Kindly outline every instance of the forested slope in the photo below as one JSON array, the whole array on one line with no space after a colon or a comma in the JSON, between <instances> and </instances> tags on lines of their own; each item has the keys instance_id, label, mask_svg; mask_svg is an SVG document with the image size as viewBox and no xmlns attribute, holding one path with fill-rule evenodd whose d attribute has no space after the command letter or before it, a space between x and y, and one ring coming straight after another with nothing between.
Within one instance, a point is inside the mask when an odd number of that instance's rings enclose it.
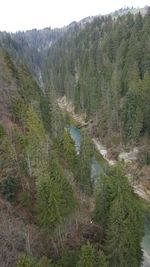
<instances>
[{"instance_id":1,"label":"forested slope","mask_svg":"<svg viewBox=\"0 0 150 267\"><path fill-rule=\"evenodd\" d=\"M97 18L91 23L87 24L85 28L81 29L77 26L71 34L67 34L50 48L49 53L44 72L45 81L51 85L56 91L58 95L65 95L74 103L76 112L81 112L86 111L87 117L91 117L95 119L96 131L98 135L114 138L116 142L134 143L144 136L149 136L150 130L150 104L150 50L149 46L150 30L150 11L144 17L139 13L135 15L128 13L127 15L119 16L114 19L110 16Z\"/></svg>"},{"instance_id":2,"label":"forested slope","mask_svg":"<svg viewBox=\"0 0 150 267\"><path fill-rule=\"evenodd\" d=\"M23 61L28 67L33 76L37 79L38 82L41 81L41 71L42 65L46 57L49 47L59 39L64 34L65 30L66 29L56 29L52 30L51 28L44 28L46 29L39 30L35 29L23 32L19 31L15 33L0 32L0 46L8 51L13 59L17 64L21 63Z\"/></svg>"},{"instance_id":3,"label":"forested slope","mask_svg":"<svg viewBox=\"0 0 150 267\"><path fill-rule=\"evenodd\" d=\"M140 266L142 259L141 239L143 235L143 229L142 210L140 202L128 184L127 179L120 165L110 172L104 178L97 181L96 188L96 204L95 200L95 184L91 179L91 167L94 150L91 139L87 132L83 130L81 134L81 145L79 157L76 155L75 148L68 132L64 129L63 120L57 105L53 91L45 88L43 92L32 78L27 66L23 65L16 66L7 52L1 48L0 53L0 64L1 68L0 79L1 106L0 129L0 162L1 166L0 175L0 217L1 235L0 244L1 248L0 255L1 266L33 267L68 266L78 267L82 266L99 267L116 266L116 261L118 266ZM115 236L117 229L119 236ZM121 238L118 244L118 237ZM119 217L119 222L115 220Z\"/></svg>"},{"instance_id":4,"label":"forested slope","mask_svg":"<svg viewBox=\"0 0 150 267\"><path fill-rule=\"evenodd\" d=\"M0 33L1 46L0 51L0 249L0 261L1 267L117 267L141 267L143 256L141 242L143 235L143 205L129 184L121 163L111 169L107 167L102 176L95 181L92 180L91 172L94 156L100 161L99 154L95 151L89 132L81 129L80 154L76 153L75 146L67 129L69 119L62 115L57 104L56 97L65 95L73 102L76 112L86 112L87 119L92 118L94 122L93 132L98 136L112 139L117 146L119 142L132 144L144 138L149 143L150 126L149 122L150 110L150 52L149 48L150 32L150 11L145 16L128 14L115 18L111 16L95 18L92 22L80 23L75 23L63 31L52 31L48 29L14 34ZM42 75L42 87L39 86L39 74Z\"/></svg>"},{"instance_id":5,"label":"forested slope","mask_svg":"<svg viewBox=\"0 0 150 267\"><path fill-rule=\"evenodd\" d=\"M63 131L63 120L54 98L50 93L43 93L32 77L25 65L15 66L10 56L6 51L1 49L0 52L0 65L1 69L0 76L0 168L0 219L1 233L2 237L0 243L1 250L0 253L0 260L1 266L14 266L20 251L25 251L37 257L47 254L45 247L46 243L43 238L42 231L49 236L66 217L71 214L75 206L75 200L72 187L65 175L64 175L62 163L60 160L61 154L65 152L63 144ZM38 231L38 226L41 232Z\"/></svg>"}]
</instances>

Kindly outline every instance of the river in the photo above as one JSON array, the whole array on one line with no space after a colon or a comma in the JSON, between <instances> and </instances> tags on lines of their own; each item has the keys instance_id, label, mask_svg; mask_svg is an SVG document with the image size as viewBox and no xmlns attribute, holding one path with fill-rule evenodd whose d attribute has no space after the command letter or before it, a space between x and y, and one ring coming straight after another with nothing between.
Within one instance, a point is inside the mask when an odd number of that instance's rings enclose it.
<instances>
[{"instance_id":1,"label":"river","mask_svg":"<svg viewBox=\"0 0 150 267\"><path fill-rule=\"evenodd\" d=\"M144 253L144 260L142 266L143 267L150 267L150 217L149 219L146 215L145 220L145 234L143 238L142 245L142 246ZM95 156L94 156L92 160L91 173L91 179L95 181L100 175L105 173L105 170L106 164L104 164L104 159L102 159L102 163L99 159L98 161ZM79 154L80 148L80 130L76 127L72 125L68 127L68 129L72 138L74 141L77 154Z\"/></svg>"}]
</instances>

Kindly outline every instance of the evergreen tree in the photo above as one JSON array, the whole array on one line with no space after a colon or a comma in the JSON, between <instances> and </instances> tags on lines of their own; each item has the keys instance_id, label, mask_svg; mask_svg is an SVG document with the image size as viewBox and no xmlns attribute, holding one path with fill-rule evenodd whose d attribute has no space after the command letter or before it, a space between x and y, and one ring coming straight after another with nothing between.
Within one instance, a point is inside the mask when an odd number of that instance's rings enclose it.
<instances>
[{"instance_id":1,"label":"evergreen tree","mask_svg":"<svg viewBox=\"0 0 150 267\"><path fill-rule=\"evenodd\" d=\"M96 205L94 214L96 222L103 226L104 236L104 246L106 255L109 261L109 266L113 267L132 266L141 266L142 256L141 242L143 234L143 217L141 204L139 199L133 192L123 171L121 166L119 165L112 170L109 177L104 177L99 183L99 187L97 190Z\"/></svg>"},{"instance_id":2,"label":"evergreen tree","mask_svg":"<svg viewBox=\"0 0 150 267\"><path fill-rule=\"evenodd\" d=\"M87 245L83 245L81 248L81 249L78 262L77 263L76 267L95 267L97 266L96 255L95 249L91 246L93 245L88 244Z\"/></svg>"},{"instance_id":3,"label":"evergreen tree","mask_svg":"<svg viewBox=\"0 0 150 267\"><path fill-rule=\"evenodd\" d=\"M96 184L96 203L94 212L93 217L95 221L101 225L103 232L103 234L105 234L107 222L108 220L110 204L110 186L111 186L109 182L109 178L106 176L101 176L98 180Z\"/></svg>"},{"instance_id":4,"label":"evergreen tree","mask_svg":"<svg viewBox=\"0 0 150 267\"><path fill-rule=\"evenodd\" d=\"M150 100L150 76L147 71L144 76L142 90L141 95L142 93L141 97L143 100L143 114L144 112L143 127L144 129L142 130L147 130L148 134L150 134L150 104L149 106Z\"/></svg>"},{"instance_id":5,"label":"evergreen tree","mask_svg":"<svg viewBox=\"0 0 150 267\"><path fill-rule=\"evenodd\" d=\"M36 258L26 255L28 254L22 253L21 253L18 258L17 260L16 267L36 267L34 266L39 267L51 267L55 266L53 265L51 259L50 261L47 257L43 257L39 260L36 259Z\"/></svg>"},{"instance_id":6,"label":"evergreen tree","mask_svg":"<svg viewBox=\"0 0 150 267\"><path fill-rule=\"evenodd\" d=\"M23 253L19 255L17 262L16 267L35 267L37 263L35 259L26 255L26 254Z\"/></svg>"},{"instance_id":7,"label":"evergreen tree","mask_svg":"<svg viewBox=\"0 0 150 267\"><path fill-rule=\"evenodd\" d=\"M141 242L143 233L143 225L142 212L139 200L132 190L128 184L127 178L124 174L121 167L119 165L113 172L110 178L110 182L112 183L112 187L110 193L111 200L109 213L109 217L107 225L106 234L105 248L106 254L110 262L110 266L116 266L120 267L125 266L141 266L142 256Z\"/></svg>"},{"instance_id":8,"label":"evergreen tree","mask_svg":"<svg viewBox=\"0 0 150 267\"><path fill-rule=\"evenodd\" d=\"M92 142L89 136L88 135L87 131L82 131L81 135L80 152L79 158L78 161L78 165L77 180L83 192L90 194L92 193L92 189L91 172L91 166L92 162L93 150Z\"/></svg>"},{"instance_id":9,"label":"evergreen tree","mask_svg":"<svg viewBox=\"0 0 150 267\"><path fill-rule=\"evenodd\" d=\"M97 252L95 248L90 244L88 243L87 245L83 245L81 248L79 255L79 260L77 262L76 267L108 267L107 261L105 256L103 252L101 251Z\"/></svg>"},{"instance_id":10,"label":"evergreen tree","mask_svg":"<svg viewBox=\"0 0 150 267\"><path fill-rule=\"evenodd\" d=\"M139 79L139 70L136 64L134 64L132 68L132 70L129 70L130 74L128 74L129 76L128 84L129 88L126 97L123 112L123 127L124 133L126 140L131 141L136 140L139 138L143 125L143 112L142 103L141 90L142 88L141 83Z\"/></svg>"},{"instance_id":11,"label":"evergreen tree","mask_svg":"<svg viewBox=\"0 0 150 267\"><path fill-rule=\"evenodd\" d=\"M85 112L88 118L94 118L96 122L95 132L101 137L105 136L108 140L112 134L117 135L117 142L126 142L135 143L142 136L148 133L148 129L145 123L148 121L143 113L144 110L141 103L142 89L141 85L144 79L145 72L148 76L150 72L149 43L149 11L145 16L143 16L139 13L135 15L129 13L120 17L119 15L114 21L111 16L99 19L95 18L92 23L87 24L82 30L76 27L69 34L63 37L60 42L51 47L49 53L46 64L49 64L49 75L47 75L47 79L52 85L55 91L60 95L66 95L74 104L76 112ZM147 102L145 107L149 106Z\"/></svg>"},{"instance_id":12,"label":"evergreen tree","mask_svg":"<svg viewBox=\"0 0 150 267\"><path fill-rule=\"evenodd\" d=\"M37 219L39 224L43 230L47 232L47 233L54 229L58 224L62 222L63 218L71 213L75 206L75 203L72 189L69 183L65 177L63 175L62 169L58 163L56 158L54 158L51 163L50 169L50 173L46 175L45 173L44 176L46 177L40 177L38 178L37 187Z\"/></svg>"},{"instance_id":13,"label":"evergreen tree","mask_svg":"<svg viewBox=\"0 0 150 267\"><path fill-rule=\"evenodd\" d=\"M75 169L77 163L77 160L75 148L75 145L68 131L66 130L64 130L63 148L63 154L68 163L69 167L71 167L72 170L76 170Z\"/></svg>"}]
</instances>

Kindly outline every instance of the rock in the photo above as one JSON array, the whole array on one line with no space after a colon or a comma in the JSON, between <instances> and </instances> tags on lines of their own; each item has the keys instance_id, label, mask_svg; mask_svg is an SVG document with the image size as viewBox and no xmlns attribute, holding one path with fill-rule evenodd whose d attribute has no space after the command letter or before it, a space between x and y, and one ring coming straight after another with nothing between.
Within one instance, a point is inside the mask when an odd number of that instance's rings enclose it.
<instances>
[{"instance_id":1,"label":"rock","mask_svg":"<svg viewBox=\"0 0 150 267\"><path fill-rule=\"evenodd\" d=\"M138 152L139 154L138 148L135 147L132 151L128 152L124 152L120 153L118 158L119 158L120 161L123 160L126 162L124 163L130 163L130 161L136 161L138 158Z\"/></svg>"}]
</instances>

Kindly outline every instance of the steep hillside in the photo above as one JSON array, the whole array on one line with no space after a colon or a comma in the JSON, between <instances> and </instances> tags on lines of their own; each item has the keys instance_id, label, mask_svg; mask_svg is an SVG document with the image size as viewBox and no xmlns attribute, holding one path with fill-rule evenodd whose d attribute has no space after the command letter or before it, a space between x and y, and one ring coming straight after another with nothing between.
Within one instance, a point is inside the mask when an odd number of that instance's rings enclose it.
<instances>
[{"instance_id":1,"label":"steep hillside","mask_svg":"<svg viewBox=\"0 0 150 267\"><path fill-rule=\"evenodd\" d=\"M44 61L46 57L49 47L54 43L62 36L63 36L65 30L63 29L56 29L52 30L51 28L44 28L46 29L38 30L34 29L29 31L24 32L10 33L4 32L0 32L0 46L8 51L11 55L14 60L17 64L23 62L27 65L30 70L30 71L37 80L38 81L40 81L41 77L41 68Z\"/></svg>"},{"instance_id":2,"label":"steep hillside","mask_svg":"<svg viewBox=\"0 0 150 267\"><path fill-rule=\"evenodd\" d=\"M74 267L78 259L78 255L80 251L80 247L88 242L98 242L102 237L100 225L95 223L91 224L91 212L93 209L94 197L92 193L93 187L90 176L93 151L90 138L86 132L83 136L83 143L87 144L82 149L81 158L77 158L74 144L68 132L64 127L64 121L56 102L54 92L48 88L40 88L33 78L26 65L15 65L11 57L6 50L1 49L0 52L0 124L0 230L0 261L1 267L20 267L37 266L41 267L60 266L62 261L65 267L70 266L72 259L70 255L74 258ZM98 257L98 250L90 246L94 253ZM86 172L88 176L82 177L82 172ZM95 234L99 234L99 239L95 238ZM80 170L80 177L78 180L79 174L76 170Z\"/></svg>"},{"instance_id":3,"label":"steep hillside","mask_svg":"<svg viewBox=\"0 0 150 267\"><path fill-rule=\"evenodd\" d=\"M54 97L51 93L46 94L46 89L44 94L34 80L25 65L16 67L8 53L1 49L0 52L0 115L0 211L1 241L0 262L1 266L15 266L17 257L20 251L24 251L37 257L48 255L46 247L46 241L43 239L46 234L49 241L48 249L55 250L49 233L55 232L56 242L61 242L57 235L58 227L72 212L75 206L75 201L72 187L64 173L61 158L61 153L66 153L63 149L63 121Z\"/></svg>"},{"instance_id":4,"label":"steep hillside","mask_svg":"<svg viewBox=\"0 0 150 267\"><path fill-rule=\"evenodd\" d=\"M66 35L62 38L50 48L49 53L44 72L45 82L55 89L58 95L66 95L75 105L76 112L86 112L88 118L94 118L95 123L94 130L96 134L106 138L110 141L109 137L117 143L128 143L132 144L137 142L144 136L149 136L150 127L149 122L149 116L150 112L149 108L150 96L149 88L150 78L149 38L150 34L150 14L149 12L143 17L140 13L134 16L130 13L114 19L110 16L106 17L97 18L83 29L76 27L71 35Z\"/></svg>"},{"instance_id":5,"label":"steep hillside","mask_svg":"<svg viewBox=\"0 0 150 267\"><path fill-rule=\"evenodd\" d=\"M35 29L23 32L19 31L15 33L0 32L0 46L7 50L11 55L14 60L18 63L23 61L28 67L30 71L37 80L39 82L43 85L42 81L41 72L42 66L47 56L49 48L61 38L65 35L68 36L78 28L83 30L87 25L92 23L95 18L100 18L103 16L99 15L94 17L95 16L84 18L79 21L75 21L66 26L59 28L52 29L49 27L39 30ZM121 9L110 14L113 17L117 17L128 13L129 12L135 14L139 12L143 15L147 14L148 6L143 8L129 8Z\"/></svg>"},{"instance_id":6,"label":"steep hillside","mask_svg":"<svg viewBox=\"0 0 150 267\"><path fill-rule=\"evenodd\" d=\"M137 196L130 185L122 163L118 163L111 169L94 148L91 136L99 137L116 148L120 146L131 146L137 144L143 144L143 154L141 158L141 164L150 164L150 105L150 51L149 47L150 35L150 10L143 16L139 13L135 15L130 13L117 17L110 16L86 18L78 23L74 22L65 28L52 30L48 28L41 30L35 30L13 34L0 33L0 184L0 267L109 267L140 267L143 261L143 251L141 242L144 234L144 220L143 212L149 211L145 204ZM72 119L65 112L62 114L55 98L64 96L64 100L72 102L71 108L75 107L75 113L85 114L85 119L91 121L91 135L82 127L78 133L78 152L71 137ZM96 173L93 177L93 168Z\"/></svg>"},{"instance_id":7,"label":"steep hillside","mask_svg":"<svg viewBox=\"0 0 150 267\"><path fill-rule=\"evenodd\" d=\"M148 10L148 6L146 6L142 8L137 7L136 9L135 7L129 8L129 7L118 9L120 10L116 10L116 11L111 13L112 16L116 17L120 16L125 15L130 12L130 13L135 15L136 14L140 12L143 16L144 15L146 14Z\"/></svg>"}]
</instances>

